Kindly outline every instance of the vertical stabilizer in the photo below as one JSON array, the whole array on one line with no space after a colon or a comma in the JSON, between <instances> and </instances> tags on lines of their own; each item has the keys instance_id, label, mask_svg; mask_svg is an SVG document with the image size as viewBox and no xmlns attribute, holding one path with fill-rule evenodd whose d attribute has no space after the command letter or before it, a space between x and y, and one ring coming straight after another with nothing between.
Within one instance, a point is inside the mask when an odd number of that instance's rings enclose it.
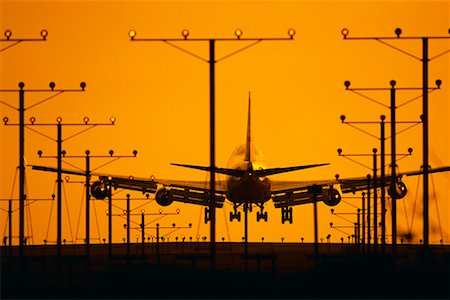
<instances>
[{"instance_id":1,"label":"vertical stabilizer","mask_svg":"<svg viewBox=\"0 0 450 300\"><path fill-rule=\"evenodd\" d=\"M251 98L250 93L249 91L248 106L248 114L247 133L246 144L245 161L251 161L251 150L252 145L251 138Z\"/></svg>"}]
</instances>

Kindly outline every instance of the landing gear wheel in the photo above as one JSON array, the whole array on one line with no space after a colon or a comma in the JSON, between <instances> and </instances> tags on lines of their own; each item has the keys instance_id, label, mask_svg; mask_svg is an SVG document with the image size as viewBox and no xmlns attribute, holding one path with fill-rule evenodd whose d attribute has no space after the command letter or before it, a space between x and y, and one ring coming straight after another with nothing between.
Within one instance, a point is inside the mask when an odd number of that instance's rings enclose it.
<instances>
[{"instance_id":1,"label":"landing gear wheel","mask_svg":"<svg viewBox=\"0 0 450 300\"><path fill-rule=\"evenodd\" d=\"M262 218L266 223L268 219L268 215L267 212L264 212L260 211L262 212L257 212L256 216L257 218L257 222L259 222Z\"/></svg>"},{"instance_id":2,"label":"landing gear wheel","mask_svg":"<svg viewBox=\"0 0 450 300\"><path fill-rule=\"evenodd\" d=\"M232 222L235 218L239 223L241 219L241 213L240 211L238 212L234 212L236 213L230 212L230 222Z\"/></svg>"},{"instance_id":3,"label":"landing gear wheel","mask_svg":"<svg viewBox=\"0 0 450 300\"><path fill-rule=\"evenodd\" d=\"M283 225L286 221L290 221L289 222L291 225L293 221L293 211L292 207L282 207L282 215L281 213L282 220L281 220Z\"/></svg>"}]
</instances>

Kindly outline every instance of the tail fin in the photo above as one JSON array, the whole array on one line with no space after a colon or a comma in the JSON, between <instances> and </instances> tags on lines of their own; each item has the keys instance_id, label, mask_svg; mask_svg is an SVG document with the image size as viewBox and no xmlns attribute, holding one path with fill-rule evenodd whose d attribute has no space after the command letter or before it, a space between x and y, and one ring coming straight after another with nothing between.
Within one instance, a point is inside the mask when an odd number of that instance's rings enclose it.
<instances>
[{"instance_id":1,"label":"tail fin","mask_svg":"<svg viewBox=\"0 0 450 300\"><path fill-rule=\"evenodd\" d=\"M251 101L250 92L249 90L248 109L248 120L247 129L246 148L245 156L244 160L250 162L251 160L252 145L251 138Z\"/></svg>"}]
</instances>

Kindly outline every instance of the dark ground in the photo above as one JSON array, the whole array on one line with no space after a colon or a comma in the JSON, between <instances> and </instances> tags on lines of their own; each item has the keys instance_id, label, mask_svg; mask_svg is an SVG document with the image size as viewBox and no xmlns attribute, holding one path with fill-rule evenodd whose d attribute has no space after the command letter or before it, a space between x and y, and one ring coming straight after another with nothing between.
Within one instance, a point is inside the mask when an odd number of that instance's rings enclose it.
<instances>
[{"instance_id":1,"label":"dark ground","mask_svg":"<svg viewBox=\"0 0 450 300\"><path fill-rule=\"evenodd\" d=\"M132 244L128 249L126 244L111 245L111 257L108 245L91 245L89 260L84 245L63 246L59 260L56 246L26 246L22 260L18 248L2 247L1 274L1 299L25 298L30 299L67 299L71 298L96 299L123 299L138 298L145 299L178 298L205 299L218 298L225 299L236 298L278 299L283 298L308 299L450 299L450 246L431 246L427 249L417 245L398 245L395 251L388 245L383 253L381 246L377 249L357 247L350 244L319 244L319 256L314 256L314 244L253 243L248 245L248 255L244 256L245 250L243 243L217 243L215 269L212 270L209 243L161 243L158 250L157 244Z\"/></svg>"}]
</instances>

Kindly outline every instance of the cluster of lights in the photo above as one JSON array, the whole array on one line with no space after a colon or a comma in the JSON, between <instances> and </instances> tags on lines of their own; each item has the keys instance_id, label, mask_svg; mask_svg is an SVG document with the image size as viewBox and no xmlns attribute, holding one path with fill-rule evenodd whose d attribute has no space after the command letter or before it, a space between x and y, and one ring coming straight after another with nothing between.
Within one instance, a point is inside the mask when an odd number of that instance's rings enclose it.
<instances>
[{"instance_id":1,"label":"cluster of lights","mask_svg":"<svg viewBox=\"0 0 450 300\"><path fill-rule=\"evenodd\" d=\"M442 84L442 80L438 79L435 82L436 85L439 90ZM351 84L351 82L350 81L346 81L345 80L344 85L346 89L347 90L348 90ZM389 84L390 84L392 88L394 88L396 84L396 81L395 80L391 80Z\"/></svg>"},{"instance_id":2,"label":"cluster of lights","mask_svg":"<svg viewBox=\"0 0 450 300\"><path fill-rule=\"evenodd\" d=\"M4 34L6 38L6 40L10 40L12 35L12 31L8 29L6 30L5 30ZM41 30L40 34L43 40L46 40L47 34L48 36L48 31L44 29L42 30Z\"/></svg>"},{"instance_id":3,"label":"cluster of lights","mask_svg":"<svg viewBox=\"0 0 450 300\"><path fill-rule=\"evenodd\" d=\"M345 28L341 30L341 34L342 34L344 39L346 39L349 33L349 30L346 28ZM399 37L400 39L400 37L402 33L402 29L400 28L396 28L394 31L394 32L398 39ZM448 33L450 34L450 29L449 27Z\"/></svg>"},{"instance_id":4,"label":"cluster of lights","mask_svg":"<svg viewBox=\"0 0 450 300\"><path fill-rule=\"evenodd\" d=\"M83 118L83 120L84 124L88 125L90 119L87 116ZM36 119L34 116L29 119L32 126L33 125L34 125L36 121ZM116 119L115 117L111 117L110 120L111 124L115 125ZM58 116L56 119L56 120L58 124L62 123L62 117ZM4 124L7 125L9 121L9 119L8 117L4 117L3 120ZM138 155L137 154L137 150L134 150L133 153L134 156ZM111 152L110 154L112 155Z\"/></svg>"},{"instance_id":5,"label":"cluster of lights","mask_svg":"<svg viewBox=\"0 0 450 300\"><path fill-rule=\"evenodd\" d=\"M190 35L190 31L187 29L183 29L181 32L182 37L186 40L189 36ZM239 29L236 29L234 33L237 39L240 39L243 34L243 30L238 28ZM137 34L136 30L132 30L129 30L128 34L131 40L134 40ZM295 29L291 28L289 28L287 33L291 39L293 39L295 35Z\"/></svg>"},{"instance_id":6,"label":"cluster of lights","mask_svg":"<svg viewBox=\"0 0 450 300\"><path fill-rule=\"evenodd\" d=\"M54 82L50 82L49 85L49 86L52 92L53 91L54 91L56 84ZM85 82L81 82L80 85L80 86L83 92L84 91L85 91L86 86L87 86ZM23 82L20 82L18 86L19 86L20 89L23 89L25 85Z\"/></svg>"}]
</instances>

